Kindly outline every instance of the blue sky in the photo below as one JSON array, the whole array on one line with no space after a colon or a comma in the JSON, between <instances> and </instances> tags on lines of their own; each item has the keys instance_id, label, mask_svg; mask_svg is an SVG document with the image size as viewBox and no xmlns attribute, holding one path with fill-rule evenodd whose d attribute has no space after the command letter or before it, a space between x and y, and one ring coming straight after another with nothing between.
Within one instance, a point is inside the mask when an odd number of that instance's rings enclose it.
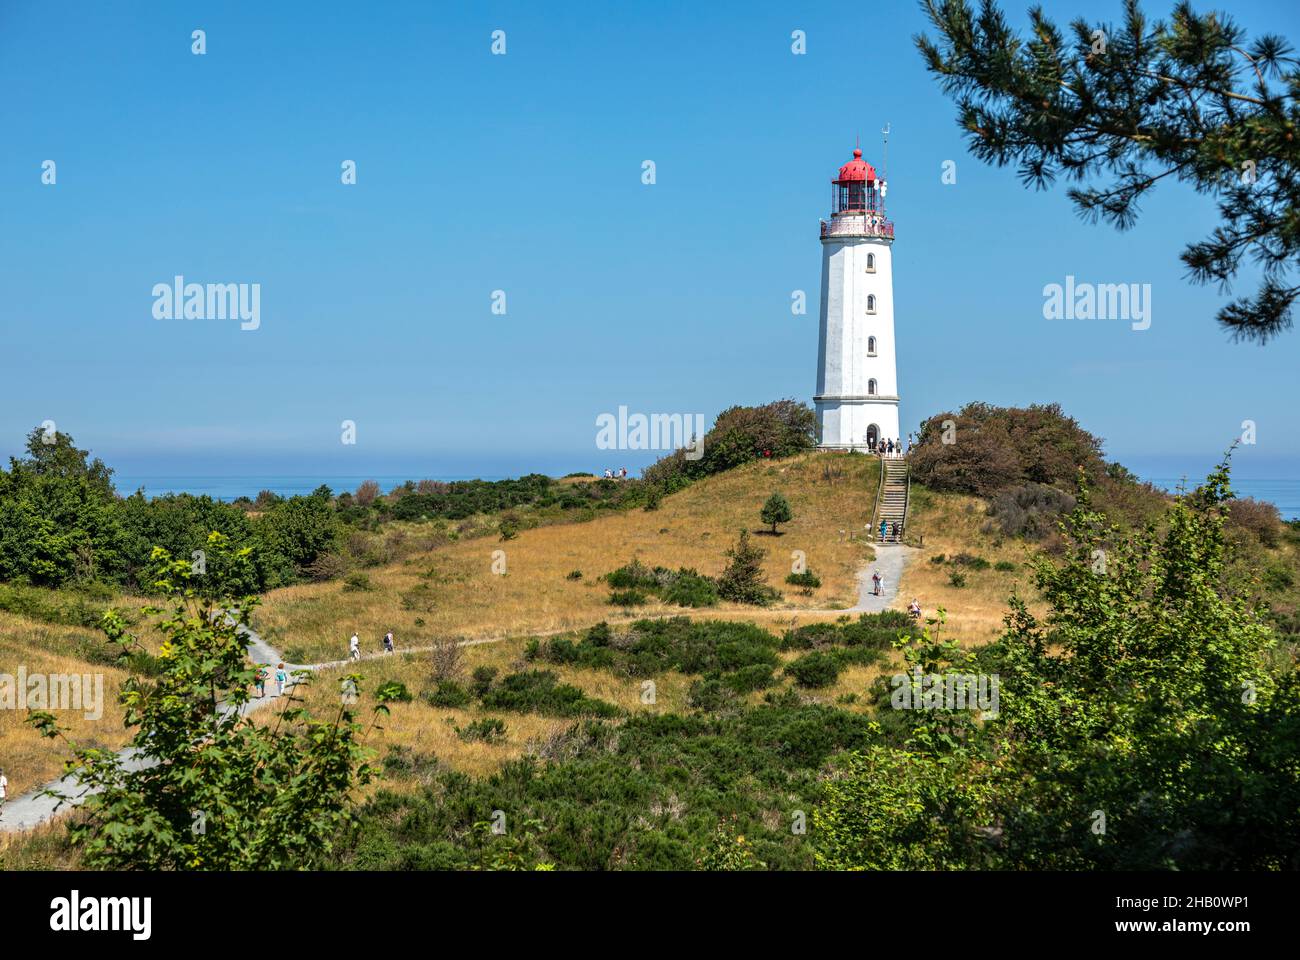
<instances>
[{"instance_id":1,"label":"blue sky","mask_svg":"<svg viewBox=\"0 0 1300 960\"><path fill-rule=\"evenodd\" d=\"M1211 205L1175 184L1158 188L1133 232L1083 224L1059 190L1040 194L967 156L949 103L923 68L910 37L926 27L916 4L456 4L160 3L47 5L7 2L0 6L0 310L7 358L0 387L0 455L16 454L26 431L48 418L124 473L487 475L642 465L654 455L597 451L595 416L618 410L702 413L789 396L811 401L815 375L820 254L818 219L828 213L829 181L860 135L867 158L880 165L880 127L890 123L889 206L897 227L895 286L903 426L974 399L1003 404L1058 401L1125 462L1209 463L1252 418L1259 438L1239 459L1246 472L1300 476L1300 424L1295 376L1300 331L1265 347L1231 344L1212 321L1223 295L1185 282L1178 252L1217 222ZM1137 333L1122 321L1044 321L1042 287L1065 279L1152 284L1153 326ZM241 332L237 322L155 320L151 288L179 273L191 281L260 283L261 329ZM1300 38L1294 4L1232 3L1241 24ZM1056 19L1118 17L1119 2L1046 3ZM790 314L794 289L809 291L808 315ZM41 161L56 160L58 185L41 185ZM807 31L807 55L791 55L792 30ZM342 161L357 161L357 185L340 184ZM207 55L190 53L193 29L206 30ZM342 420L357 422L357 444L340 444ZM490 54L494 29L506 31L507 55ZM944 160L957 162L957 184L940 182ZM507 292L506 316L489 310L496 289ZM640 183L645 159L656 162L657 184ZM1006 5L1022 24L1025 0Z\"/></svg>"}]
</instances>

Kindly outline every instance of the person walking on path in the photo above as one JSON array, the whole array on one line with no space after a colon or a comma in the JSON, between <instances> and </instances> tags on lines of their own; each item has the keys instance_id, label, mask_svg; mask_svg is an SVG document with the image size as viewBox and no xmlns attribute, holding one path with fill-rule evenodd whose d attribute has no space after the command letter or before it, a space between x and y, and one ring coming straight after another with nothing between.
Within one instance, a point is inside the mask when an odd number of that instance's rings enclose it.
<instances>
[{"instance_id":1,"label":"person walking on path","mask_svg":"<svg viewBox=\"0 0 1300 960\"><path fill-rule=\"evenodd\" d=\"M880 541L883 542L886 540L887 530L887 525L886 521L882 520L880 526Z\"/></svg>"},{"instance_id":2,"label":"person walking on path","mask_svg":"<svg viewBox=\"0 0 1300 960\"><path fill-rule=\"evenodd\" d=\"M349 655L351 659L355 661L360 659L359 638L355 631L349 641Z\"/></svg>"},{"instance_id":3,"label":"person walking on path","mask_svg":"<svg viewBox=\"0 0 1300 960\"><path fill-rule=\"evenodd\" d=\"M0 768L0 806L2 808L7 798L7 793L8 781L2 768Z\"/></svg>"},{"instance_id":4,"label":"person walking on path","mask_svg":"<svg viewBox=\"0 0 1300 960\"><path fill-rule=\"evenodd\" d=\"M256 675L255 684L258 698L265 698L265 687L268 676L268 671L265 664L259 664Z\"/></svg>"},{"instance_id":5,"label":"person walking on path","mask_svg":"<svg viewBox=\"0 0 1300 960\"><path fill-rule=\"evenodd\" d=\"M287 676L284 663L280 662L278 665L275 676L277 688L276 695L278 697L282 695L287 681Z\"/></svg>"},{"instance_id":6,"label":"person walking on path","mask_svg":"<svg viewBox=\"0 0 1300 960\"><path fill-rule=\"evenodd\" d=\"M393 633L390 629L384 636L383 641L384 653L389 654L394 653L394 638Z\"/></svg>"},{"instance_id":7,"label":"person walking on path","mask_svg":"<svg viewBox=\"0 0 1300 960\"><path fill-rule=\"evenodd\" d=\"M881 592L882 579L878 571L873 571L872 579L873 585L873 594L879 596Z\"/></svg>"}]
</instances>

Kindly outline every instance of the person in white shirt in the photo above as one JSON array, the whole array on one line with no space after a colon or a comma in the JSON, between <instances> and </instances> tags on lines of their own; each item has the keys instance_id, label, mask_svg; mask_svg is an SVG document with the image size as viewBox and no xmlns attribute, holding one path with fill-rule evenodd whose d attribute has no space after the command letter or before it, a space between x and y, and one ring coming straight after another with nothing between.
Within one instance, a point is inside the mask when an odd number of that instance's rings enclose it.
<instances>
[{"instance_id":1,"label":"person in white shirt","mask_svg":"<svg viewBox=\"0 0 1300 960\"><path fill-rule=\"evenodd\" d=\"M8 782L7 778L4 774L3 769L0 769L0 806L7 800L7 788Z\"/></svg>"},{"instance_id":2,"label":"person in white shirt","mask_svg":"<svg viewBox=\"0 0 1300 960\"><path fill-rule=\"evenodd\" d=\"M360 660L359 639L355 631L350 640L349 646L350 656L352 660Z\"/></svg>"}]
</instances>

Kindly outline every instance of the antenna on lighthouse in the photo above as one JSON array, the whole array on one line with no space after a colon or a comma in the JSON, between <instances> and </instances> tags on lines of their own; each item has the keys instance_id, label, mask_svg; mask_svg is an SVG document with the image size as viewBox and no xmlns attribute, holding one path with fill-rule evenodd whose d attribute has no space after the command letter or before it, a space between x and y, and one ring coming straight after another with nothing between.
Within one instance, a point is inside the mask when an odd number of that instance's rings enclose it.
<instances>
[{"instance_id":1,"label":"antenna on lighthouse","mask_svg":"<svg viewBox=\"0 0 1300 960\"><path fill-rule=\"evenodd\" d=\"M891 126L888 122L882 130L883 144L882 169L882 179L887 181L888 157L888 138Z\"/></svg>"}]
</instances>

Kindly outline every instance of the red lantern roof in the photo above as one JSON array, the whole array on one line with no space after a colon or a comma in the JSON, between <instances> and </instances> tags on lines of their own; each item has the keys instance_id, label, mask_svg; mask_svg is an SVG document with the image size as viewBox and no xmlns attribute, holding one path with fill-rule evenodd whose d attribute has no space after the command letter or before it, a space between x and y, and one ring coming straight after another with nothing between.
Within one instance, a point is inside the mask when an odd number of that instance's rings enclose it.
<instances>
[{"instance_id":1,"label":"red lantern roof","mask_svg":"<svg viewBox=\"0 0 1300 960\"><path fill-rule=\"evenodd\" d=\"M841 167L836 182L873 181L877 179L875 170L871 165L861 159L862 155L861 149L855 149L853 153L854 159L850 161Z\"/></svg>"}]
</instances>

